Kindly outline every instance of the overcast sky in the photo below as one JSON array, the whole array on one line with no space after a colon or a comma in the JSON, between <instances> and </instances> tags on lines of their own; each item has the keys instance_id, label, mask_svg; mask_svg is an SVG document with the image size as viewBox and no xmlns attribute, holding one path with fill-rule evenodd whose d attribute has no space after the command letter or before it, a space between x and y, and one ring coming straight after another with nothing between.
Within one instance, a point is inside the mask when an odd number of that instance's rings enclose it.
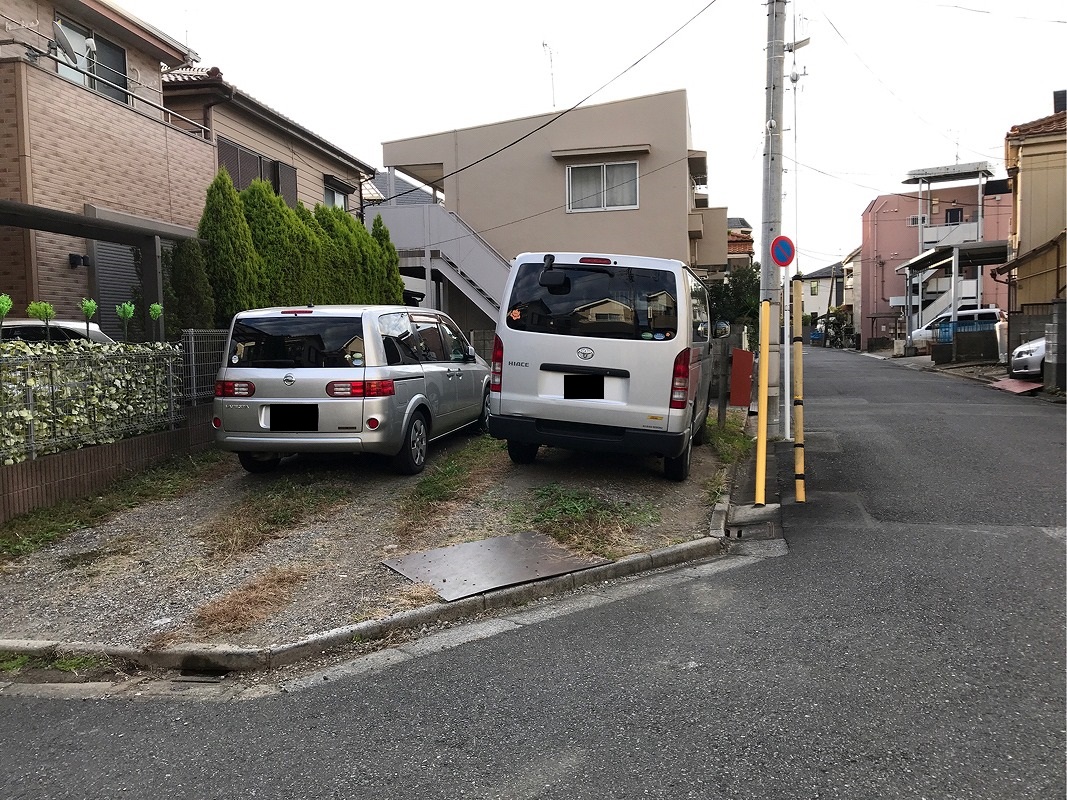
<instances>
[{"instance_id":1,"label":"overcast sky","mask_svg":"<svg viewBox=\"0 0 1067 800\"><path fill-rule=\"evenodd\" d=\"M305 1L281 4L247 0L116 0L123 8L199 53L202 67L219 66L225 80L370 165L382 167L382 142L676 89L687 89L694 148L708 151L710 202L751 223L761 258L766 69L767 7L761 0L673 0L641 4L616 0L473 0ZM874 196L910 189L902 184L908 170L988 160L997 178L1004 177L1003 142L1008 128L1052 114L1054 89L1067 89L1067 5L1063 0L890 0L879 4L853 0L798 0L787 4L787 42L811 37L810 44L786 56L785 72L802 74L794 89L787 78L782 122L784 158L782 231L798 244L797 268L809 272L837 261L861 243L861 213Z\"/></svg>"}]
</instances>

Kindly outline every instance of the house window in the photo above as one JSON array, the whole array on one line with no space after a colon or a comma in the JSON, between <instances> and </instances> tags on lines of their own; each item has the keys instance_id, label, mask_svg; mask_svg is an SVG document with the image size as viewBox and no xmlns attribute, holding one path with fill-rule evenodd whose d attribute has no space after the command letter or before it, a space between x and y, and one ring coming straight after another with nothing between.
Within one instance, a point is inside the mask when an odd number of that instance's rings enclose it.
<instances>
[{"instance_id":1,"label":"house window","mask_svg":"<svg viewBox=\"0 0 1067 800\"><path fill-rule=\"evenodd\" d=\"M347 210L347 195L329 186L325 186L324 199L325 205L339 208L343 210Z\"/></svg>"},{"instance_id":2,"label":"house window","mask_svg":"<svg viewBox=\"0 0 1067 800\"><path fill-rule=\"evenodd\" d=\"M638 207L638 176L637 161L607 164L574 166L567 167L567 211L599 211L617 209L632 209Z\"/></svg>"},{"instance_id":3,"label":"house window","mask_svg":"<svg viewBox=\"0 0 1067 800\"><path fill-rule=\"evenodd\" d=\"M817 296L819 293L818 289L819 289L819 281L810 281L810 287L809 291L811 296Z\"/></svg>"},{"instance_id":4,"label":"house window","mask_svg":"<svg viewBox=\"0 0 1067 800\"><path fill-rule=\"evenodd\" d=\"M906 224L907 227L911 227L926 226L928 223L927 215L923 214L924 215L911 215L907 217Z\"/></svg>"},{"instance_id":5,"label":"house window","mask_svg":"<svg viewBox=\"0 0 1067 800\"><path fill-rule=\"evenodd\" d=\"M81 84L125 104L130 102L127 77L126 54L124 49L84 27L62 17L55 18L75 54L75 61L71 62L63 50L59 48L57 70L59 75L73 82Z\"/></svg>"},{"instance_id":6,"label":"house window","mask_svg":"<svg viewBox=\"0 0 1067 800\"><path fill-rule=\"evenodd\" d=\"M948 208L945 213L945 219L946 225L960 225L963 221L963 208Z\"/></svg>"},{"instance_id":7,"label":"house window","mask_svg":"<svg viewBox=\"0 0 1067 800\"><path fill-rule=\"evenodd\" d=\"M324 184L324 201L327 206L331 206L339 208L348 211L348 197L356 191L357 187L336 176L327 174L323 176Z\"/></svg>"}]
</instances>

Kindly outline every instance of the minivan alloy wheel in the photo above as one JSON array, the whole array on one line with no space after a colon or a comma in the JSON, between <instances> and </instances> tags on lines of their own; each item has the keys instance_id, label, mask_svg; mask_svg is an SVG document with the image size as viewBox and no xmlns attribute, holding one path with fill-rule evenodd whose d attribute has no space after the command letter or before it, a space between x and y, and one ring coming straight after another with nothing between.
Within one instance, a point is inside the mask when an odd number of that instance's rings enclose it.
<instances>
[{"instance_id":1,"label":"minivan alloy wheel","mask_svg":"<svg viewBox=\"0 0 1067 800\"><path fill-rule=\"evenodd\" d=\"M428 444L428 427L425 417L420 413L415 413L409 422L401 449L395 458L396 467L402 474L415 474L420 472L425 468Z\"/></svg>"}]
</instances>

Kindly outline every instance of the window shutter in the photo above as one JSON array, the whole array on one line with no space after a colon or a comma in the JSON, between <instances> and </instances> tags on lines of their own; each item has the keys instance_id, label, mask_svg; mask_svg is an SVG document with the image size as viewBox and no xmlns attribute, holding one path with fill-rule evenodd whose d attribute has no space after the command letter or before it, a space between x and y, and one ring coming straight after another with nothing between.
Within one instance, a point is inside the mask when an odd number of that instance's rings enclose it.
<instances>
[{"instance_id":1,"label":"window shutter","mask_svg":"<svg viewBox=\"0 0 1067 800\"><path fill-rule=\"evenodd\" d=\"M240 168L239 171L240 180L234 179L235 186L239 192L248 187L253 180L260 177L260 156L254 152L238 147L238 154Z\"/></svg>"},{"instance_id":2,"label":"window shutter","mask_svg":"<svg viewBox=\"0 0 1067 800\"><path fill-rule=\"evenodd\" d=\"M280 162L274 162L274 168L275 172L274 183L276 193L280 195L288 206L296 208L297 202L297 171L293 166Z\"/></svg>"},{"instance_id":3,"label":"window shutter","mask_svg":"<svg viewBox=\"0 0 1067 800\"><path fill-rule=\"evenodd\" d=\"M219 168L225 167L236 186L240 177L240 162L238 154L238 147L231 142L222 138L218 138L217 142L218 158Z\"/></svg>"}]
</instances>

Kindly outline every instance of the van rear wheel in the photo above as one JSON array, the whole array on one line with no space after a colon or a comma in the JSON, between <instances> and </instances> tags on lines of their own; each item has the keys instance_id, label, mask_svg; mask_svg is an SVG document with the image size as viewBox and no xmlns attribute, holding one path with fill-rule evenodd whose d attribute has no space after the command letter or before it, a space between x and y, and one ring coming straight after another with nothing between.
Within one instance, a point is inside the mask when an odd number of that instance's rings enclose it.
<instances>
[{"instance_id":1,"label":"van rear wheel","mask_svg":"<svg viewBox=\"0 0 1067 800\"><path fill-rule=\"evenodd\" d=\"M508 439L507 444L508 454L513 463L520 464L531 464L536 458L539 447L536 443L521 442Z\"/></svg>"},{"instance_id":2,"label":"van rear wheel","mask_svg":"<svg viewBox=\"0 0 1067 800\"><path fill-rule=\"evenodd\" d=\"M664 462L664 475L670 480L678 482L685 481L688 477L690 473L693 439L691 426L690 435L687 439L683 452L678 457L665 457Z\"/></svg>"}]
</instances>

